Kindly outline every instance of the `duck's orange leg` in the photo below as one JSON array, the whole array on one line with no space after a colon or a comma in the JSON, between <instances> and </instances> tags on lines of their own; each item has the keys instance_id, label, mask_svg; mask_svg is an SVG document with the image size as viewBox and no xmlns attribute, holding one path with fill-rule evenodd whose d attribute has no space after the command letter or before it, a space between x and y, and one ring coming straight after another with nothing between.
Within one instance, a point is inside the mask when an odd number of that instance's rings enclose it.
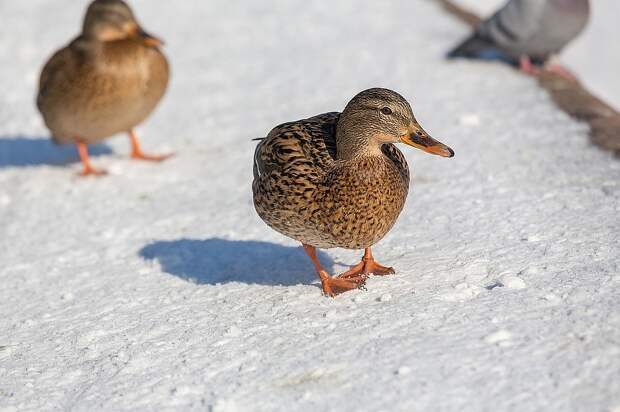
<instances>
[{"instance_id":1,"label":"duck's orange leg","mask_svg":"<svg viewBox=\"0 0 620 412\"><path fill-rule=\"evenodd\" d=\"M352 276L345 279L338 277L331 277L322 267L322 266L318 260L315 247L309 245L303 244L304 250L311 260L321 280L323 291L325 295L332 297L347 291L357 289L363 286L366 280L366 276Z\"/></svg>"},{"instance_id":2,"label":"duck's orange leg","mask_svg":"<svg viewBox=\"0 0 620 412\"><path fill-rule=\"evenodd\" d=\"M82 176L102 176L108 173L104 170L100 170L96 169L91 165L89 157L87 144L79 141L76 144L79 156L83 165L83 171L79 174Z\"/></svg>"},{"instance_id":3,"label":"duck's orange leg","mask_svg":"<svg viewBox=\"0 0 620 412\"><path fill-rule=\"evenodd\" d=\"M131 158L144 160L151 161L162 161L170 158L174 154L156 155L149 155L144 153L141 148L138 138L133 129L128 132L130 138L131 144Z\"/></svg>"},{"instance_id":4,"label":"duck's orange leg","mask_svg":"<svg viewBox=\"0 0 620 412\"><path fill-rule=\"evenodd\" d=\"M359 263L353 267L348 271L340 275L339 277L345 279L354 278L360 276L360 275L365 276L369 275L371 273L375 275L381 276L390 275L395 273L394 269L390 267L386 267L381 265L374 260L372 253L370 248L366 248L364 255L360 263Z\"/></svg>"}]
</instances>

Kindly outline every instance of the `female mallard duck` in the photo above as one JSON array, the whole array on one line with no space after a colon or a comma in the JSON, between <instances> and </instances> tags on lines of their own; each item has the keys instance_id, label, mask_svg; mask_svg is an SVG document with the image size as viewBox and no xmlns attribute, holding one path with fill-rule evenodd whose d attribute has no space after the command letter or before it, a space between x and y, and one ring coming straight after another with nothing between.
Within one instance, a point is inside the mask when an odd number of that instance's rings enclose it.
<instances>
[{"instance_id":1,"label":"female mallard duck","mask_svg":"<svg viewBox=\"0 0 620 412\"><path fill-rule=\"evenodd\" d=\"M133 158L158 161L169 157L147 155L143 153L133 129L151 113L162 97L167 87L169 72L167 60L159 49L161 41L143 30L126 3L121 0L95 0L89 5L84 21L82 33L67 46L56 52L46 64L41 74L37 105L57 144L76 143L84 168L82 175L99 175L105 173L92 167L88 157L87 145L99 142L112 135L121 132L128 132L131 140Z\"/></svg>"},{"instance_id":2,"label":"female mallard duck","mask_svg":"<svg viewBox=\"0 0 620 412\"><path fill-rule=\"evenodd\" d=\"M260 217L273 229L302 243L320 277L324 293L330 296L362 286L369 274L384 275L395 273L393 269L378 264L373 258L370 248L385 236L394 224L404 205L409 186L409 170L404 155L392 144L400 142L443 157L451 157L455 154L450 148L430 137L417 122L407 101L397 93L386 89L375 88L361 92L350 101L342 113L333 112L277 126L258 145L255 152L253 191L255 207ZM317 259L316 248L366 249L360 263L338 277L332 277L324 270Z\"/></svg>"}]
</instances>

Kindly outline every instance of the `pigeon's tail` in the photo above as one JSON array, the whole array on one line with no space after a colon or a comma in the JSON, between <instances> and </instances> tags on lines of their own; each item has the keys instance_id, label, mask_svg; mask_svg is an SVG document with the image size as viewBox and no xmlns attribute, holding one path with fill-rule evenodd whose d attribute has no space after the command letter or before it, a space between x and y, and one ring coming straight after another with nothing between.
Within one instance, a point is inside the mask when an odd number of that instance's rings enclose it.
<instances>
[{"instance_id":1,"label":"pigeon's tail","mask_svg":"<svg viewBox=\"0 0 620 412\"><path fill-rule=\"evenodd\" d=\"M456 58L462 58L499 61L515 66L519 66L519 59L501 48L491 40L482 36L478 33L475 33L454 49L447 54L447 57L451 59Z\"/></svg>"}]
</instances>

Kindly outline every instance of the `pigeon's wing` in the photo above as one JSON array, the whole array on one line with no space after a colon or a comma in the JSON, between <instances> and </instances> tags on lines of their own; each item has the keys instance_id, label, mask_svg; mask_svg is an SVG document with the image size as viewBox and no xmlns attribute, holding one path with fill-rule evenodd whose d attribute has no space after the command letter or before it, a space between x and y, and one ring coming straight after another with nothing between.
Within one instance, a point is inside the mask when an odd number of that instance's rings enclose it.
<instances>
[{"instance_id":1,"label":"pigeon's wing","mask_svg":"<svg viewBox=\"0 0 620 412\"><path fill-rule=\"evenodd\" d=\"M543 20L546 2L542 0L511 0L489 18L481 23L474 33L467 39L448 54L449 58L460 57L490 60L500 60L512 64L517 64L521 55L526 54L526 46L529 40L539 31Z\"/></svg>"}]
</instances>

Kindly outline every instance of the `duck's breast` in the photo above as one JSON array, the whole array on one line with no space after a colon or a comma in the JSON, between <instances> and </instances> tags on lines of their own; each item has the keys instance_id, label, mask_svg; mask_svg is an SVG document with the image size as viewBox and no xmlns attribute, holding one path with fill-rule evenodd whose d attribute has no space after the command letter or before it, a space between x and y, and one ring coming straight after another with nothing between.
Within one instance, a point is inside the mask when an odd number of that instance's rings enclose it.
<instances>
[{"instance_id":1,"label":"duck's breast","mask_svg":"<svg viewBox=\"0 0 620 412\"><path fill-rule=\"evenodd\" d=\"M372 246L384 237L394 225L403 208L409 190L409 173L407 165L398 149L390 145L389 154L397 156L396 161L388 156L356 159L348 162L330 174L329 182L323 188L322 194L317 196L321 201L321 212L312 217L323 232L323 247L339 247L353 249L359 249Z\"/></svg>"}]
</instances>

